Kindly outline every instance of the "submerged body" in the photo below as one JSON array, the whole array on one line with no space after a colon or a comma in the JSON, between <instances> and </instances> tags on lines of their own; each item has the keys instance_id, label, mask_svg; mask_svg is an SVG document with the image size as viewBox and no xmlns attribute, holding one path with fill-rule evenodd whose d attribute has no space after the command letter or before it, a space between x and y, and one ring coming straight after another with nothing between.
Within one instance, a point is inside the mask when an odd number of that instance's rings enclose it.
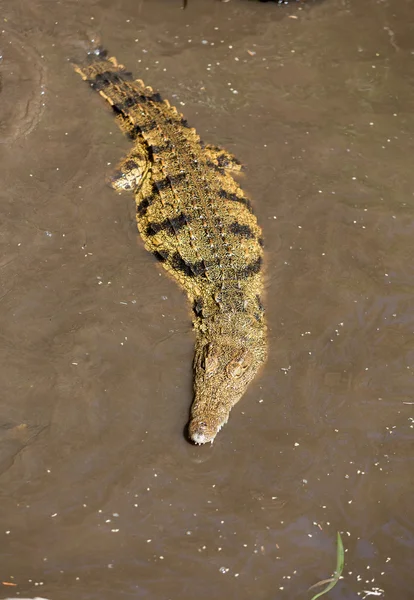
<instances>
[{"instance_id":1,"label":"submerged body","mask_svg":"<svg viewBox=\"0 0 414 600\"><path fill-rule=\"evenodd\" d=\"M131 190L135 194L137 225L146 249L153 254L184 288L192 305L196 341L194 365L194 400L191 408L189 435L193 442L200 444L213 441L218 432L228 419L231 408L236 404L266 359L266 328L261 296L263 290L261 230L251 210L249 201L231 175L232 170L241 170L238 161L223 149L202 144L194 129L190 128L180 114L142 81L134 80L114 58L107 59L105 52L97 52L90 55L87 64L75 67L76 71L111 104L117 115L118 124L134 141L134 147L121 164L112 184L115 189Z\"/></svg>"}]
</instances>

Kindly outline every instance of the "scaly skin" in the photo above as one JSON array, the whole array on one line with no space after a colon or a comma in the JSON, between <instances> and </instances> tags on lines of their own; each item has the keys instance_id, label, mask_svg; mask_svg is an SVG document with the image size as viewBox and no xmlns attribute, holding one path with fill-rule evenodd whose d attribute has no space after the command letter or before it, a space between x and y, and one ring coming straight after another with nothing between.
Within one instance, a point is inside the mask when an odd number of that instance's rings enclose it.
<instances>
[{"instance_id":1,"label":"scaly skin","mask_svg":"<svg viewBox=\"0 0 414 600\"><path fill-rule=\"evenodd\" d=\"M227 422L231 409L238 401L267 358L266 328L261 298L263 287L261 230L251 210L249 202L230 173L241 169L238 161L223 149L202 144L194 129L190 128L177 110L140 80L133 81L131 75L113 58L107 58L103 51L94 51L85 65L76 65L75 70L113 106L120 128L134 140L134 147L120 165L112 184L115 189L134 191L138 228L147 250L152 253L185 290L193 308L193 322L196 333L194 368L194 399L189 426L189 437L197 444L212 442L220 429Z\"/></svg>"}]
</instances>

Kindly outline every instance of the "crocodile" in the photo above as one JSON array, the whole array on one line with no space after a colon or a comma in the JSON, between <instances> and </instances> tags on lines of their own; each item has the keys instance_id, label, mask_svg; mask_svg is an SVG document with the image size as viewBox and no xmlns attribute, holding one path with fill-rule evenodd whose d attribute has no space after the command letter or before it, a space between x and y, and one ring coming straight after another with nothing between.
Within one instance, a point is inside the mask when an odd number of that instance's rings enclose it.
<instances>
[{"instance_id":1,"label":"crocodile","mask_svg":"<svg viewBox=\"0 0 414 600\"><path fill-rule=\"evenodd\" d=\"M83 63L73 65L76 72L111 105L121 130L134 142L132 149L118 167L110 183L116 191L132 191L135 197L137 226L145 246L184 289L192 306L193 325L196 335L194 363L194 395L188 427L188 437L196 444L212 443L220 429L228 420L231 409L239 400L267 358L266 325L263 303L263 275L262 270L263 248L262 232L253 213L250 201L233 176L242 169L240 162L223 148L204 144L176 108L140 80L136 80L117 60L102 49L93 49Z\"/></svg>"}]
</instances>

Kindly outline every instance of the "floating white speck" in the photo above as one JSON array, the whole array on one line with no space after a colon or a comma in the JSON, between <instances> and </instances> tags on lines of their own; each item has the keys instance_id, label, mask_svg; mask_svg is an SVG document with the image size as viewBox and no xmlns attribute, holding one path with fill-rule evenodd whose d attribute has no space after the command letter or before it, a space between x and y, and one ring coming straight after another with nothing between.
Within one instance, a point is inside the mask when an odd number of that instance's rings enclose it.
<instances>
[{"instance_id":1,"label":"floating white speck","mask_svg":"<svg viewBox=\"0 0 414 600\"><path fill-rule=\"evenodd\" d=\"M363 598L363 599L368 597L369 596L382 596L384 592L385 591L377 587L375 587L371 589L373 590L365 590L362 592L366 595Z\"/></svg>"}]
</instances>

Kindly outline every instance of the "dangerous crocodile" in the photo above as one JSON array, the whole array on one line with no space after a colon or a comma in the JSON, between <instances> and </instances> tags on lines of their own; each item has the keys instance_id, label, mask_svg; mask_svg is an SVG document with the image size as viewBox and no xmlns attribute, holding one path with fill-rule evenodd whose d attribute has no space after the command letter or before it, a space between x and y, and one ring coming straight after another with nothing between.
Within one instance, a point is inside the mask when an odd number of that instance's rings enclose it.
<instances>
[{"instance_id":1,"label":"dangerous crocodile","mask_svg":"<svg viewBox=\"0 0 414 600\"><path fill-rule=\"evenodd\" d=\"M233 177L232 172L240 171L241 166L235 157L222 148L203 144L194 129L189 127L182 115L156 92L139 80L135 80L117 60L102 50L93 50L84 64L74 64L75 70L113 107L119 127L134 141L133 148L120 165L111 183L116 190L131 190L135 195L137 226L145 246L184 289L191 303L194 329L196 333L194 368L194 396L188 429L189 436L195 444L212 443L218 432L228 420L231 409L239 400L265 361L267 353L265 316L261 298L263 290L262 266L263 246L261 230L252 211L250 202Z\"/></svg>"}]
</instances>

